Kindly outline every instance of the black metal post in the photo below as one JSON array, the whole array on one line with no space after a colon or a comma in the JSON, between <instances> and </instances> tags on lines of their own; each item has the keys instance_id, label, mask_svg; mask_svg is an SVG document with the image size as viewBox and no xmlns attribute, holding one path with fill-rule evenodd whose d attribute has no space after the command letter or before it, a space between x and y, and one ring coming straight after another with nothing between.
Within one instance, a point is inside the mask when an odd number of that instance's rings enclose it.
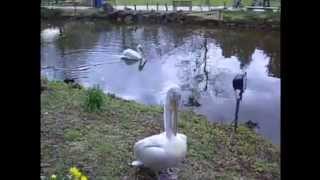
<instances>
[{"instance_id":1,"label":"black metal post","mask_svg":"<svg viewBox=\"0 0 320 180\"><path fill-rule=\"evenodd\" d=\"M147 5L147 12L149 10L148 6L148 2L146 5Z\"/></svg>"},{"instance_id":2,"label":"black metal post","mask_svg":"<svg viewBox=\"0 0 320 180\"><path fill-rule=\"evenodd\" d=\"M134 4L134 9L136 12L136 4Z\"/></svg>"},{"instance_id":3,"label":"black metal post","mask_svg":"<svg viewBox=\"0 0 320 180\"><path fill-rule=\"evenodd\" d=\"M166 11L168 11L168 7L166 2L165 5Z\"/></svg>"},{"instance_id":4,"label":"black metal post","mask_svg":"<svg viewBox=\"0 0 320 180\"><path fill-rule=\"evenodd\" d=\"M156 6L157 12L159 9L159 3L157 3Z\"/></svg>"},{"instance_id":5,"label":"black metal post","mask_svg":"<svg viewBox=\"0 0 320 180\"><path fill-rule=\"evenodd\" d=\"M238 124L238 116L239 108L240 100L242 99L238 98L240 99L237 99L236 106L235 116L234 125L234 132L238 131L237 130Z\"/></svg>"}]
</instances>

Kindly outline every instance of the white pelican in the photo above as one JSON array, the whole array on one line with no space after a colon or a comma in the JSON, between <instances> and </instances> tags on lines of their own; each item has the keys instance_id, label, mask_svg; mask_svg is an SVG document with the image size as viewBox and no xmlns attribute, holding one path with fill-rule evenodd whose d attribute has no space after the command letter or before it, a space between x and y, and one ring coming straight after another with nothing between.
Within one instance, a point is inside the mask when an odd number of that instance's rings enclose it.
<instances>
[{"instance_id":1,"label":"white pelican","mask_svg":"<svg viewBox=\"0 0 320 180\"><path fill-rule=\"evenodd\" d=\"M42 40L44 40L46 42L53 42L56 37L60 34L60 32L58 28L48 28L44 30L41 33Z\"/></svg>"},{"instance_id":2,"label":"white pelican","mask_svg":"<svg viewBox=\"0 0 320 180\"><path fill-rule=\"evenodd\" d=\"M171 88L167 93L164 108L164 128L165 132L142 139L135 143L134 148L134 155L138 159L132 162L132 166L142 166L147 167L154 171L159 178L159 171L168 169L169 168L177 166L185 157L187 152L187 137L183 134L177 133L177 124L178 106L180 102L181 96L178 88Z\"/></svg>"},{"instance_id":3,"label":"white pelican","mask_svg":"<svg viewBox=\"0 0 320 180\"><path fill-rule=\"evenodd\" d=\"M142 51L143 53L142 46L139 44L136 49L138 50L136 51L131 49L127 49L123 51L123 54L122 59L127 60L136 60L134 61L142 60L143 56L142 58Z\"/></svg>"}]
</instances>

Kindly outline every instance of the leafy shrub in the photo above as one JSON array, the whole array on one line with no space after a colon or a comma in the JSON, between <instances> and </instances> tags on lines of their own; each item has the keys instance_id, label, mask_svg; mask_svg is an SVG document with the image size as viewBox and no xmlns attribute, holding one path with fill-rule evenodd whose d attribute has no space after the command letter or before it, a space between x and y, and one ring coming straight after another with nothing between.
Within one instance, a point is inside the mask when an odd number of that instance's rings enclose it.
<instances>
[{"instance_id":1,"label":"leafy shrub","mask_svg":"<svg viewBox=\"0 0 320 180\"><path fill-rule=\"evenodd\" d=\"M98 87L100 86L94 86L93 88L89 88L87 91L87 95L85 101L85 109L90 112L93 112L100 111L104 103L104 92Z\"/></svg>"}]
</instances>

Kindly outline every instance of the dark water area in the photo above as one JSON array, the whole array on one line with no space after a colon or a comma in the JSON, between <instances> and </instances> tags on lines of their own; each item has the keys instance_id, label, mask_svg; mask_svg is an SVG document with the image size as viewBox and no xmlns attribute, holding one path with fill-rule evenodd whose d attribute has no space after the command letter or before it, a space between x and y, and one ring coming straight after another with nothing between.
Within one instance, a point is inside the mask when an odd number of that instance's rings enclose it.
<instances>
[{"instance_id":1,"label":"dark water area","mask_svg":"<svg viewBox=\"0 0 320 180\"><path fill-rule=\"evenodd\" d=\"M236 101L232 83L234 76L243 71L247 72L247 88L243 95L238 115L240 122L252 121L258 123L259 127L258 132L276 144L280 144L280 32L264 32L244 30L209 29L197 27L151 25L147 26L126 25L116 25L103 21L95 21L43 21L41 27L41 74L51 80L75 79L75 81L87 87L98 85L106 92L113 93L123 98L136 101L145 104L162 104L167 89L173 85L177 85L181 87L183 94L183 100L184 108L191 108L197 113L205 115L209 120L224 123L231 123L234 118ZM130 48L135 50L138 44L142 44L144 61L125 61L121 59L123 50Z\"/></svg>"}]
</instances>

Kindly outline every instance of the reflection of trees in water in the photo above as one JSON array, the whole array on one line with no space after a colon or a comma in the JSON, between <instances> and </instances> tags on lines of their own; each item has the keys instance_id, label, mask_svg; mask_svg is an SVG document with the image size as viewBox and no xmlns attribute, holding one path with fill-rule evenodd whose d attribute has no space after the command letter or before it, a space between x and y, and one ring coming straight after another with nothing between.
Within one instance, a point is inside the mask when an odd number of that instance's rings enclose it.
<instances>
[{"instance_id":1,"label":"reflection of trees in water","mask_svg":"<svg viewBox=\"0 0 320 180\"><path fill-rule=\"evenodd\" d=\"M190 31L187 30L187 29L179 27L178 29L176 26L163 26L162 29L164 32L168 40L169 39L176 47L183 44L183 39L189 36L190 36Z\"/></svg>"},{"instance_id":2,"label":"reflection of trees in water","mask_svg":"<svg viewBox=\"0 0 320 180\"><path fill-rule=\"evenodd\" d=\"M280 50L279 33L269 32L237 31L217 31L213 33L212 32L211 36L216 39L217 43L221 46L223 56L226 57L236 56L241 63L241 69L249 65L252 60L252 55L256 48L260 49L264 51L266 55L270 57L270 62L267 68L268 68L269 75L280 77Z\"/></svg>"},{"instance_id":3,"label":"reflection of trees in water","mask_svg":"<svg viewBox=\"0 0 320 180\"><path fill-rule=\"evenodd\" d=\"M63 51L67 50L88 49L94 47L99 38L100 34L99 32L98 34L95 28L95 23L91 22L69 22L60 27L59 25L59 28L62 33L61 35L56 42L57 42L57 47L61 50Z\"/></svg>"},{"instance_id":4,"label":"reflection of trees in water","mask_svg":"<svg viewBox=\"0 0 320 180\"><path fill-rule=\"evenodd\" d=\"M267 67L268 67L268 72L270 76L277 77L279 78L280 76L281 71L280 70L280 53L272 53L274 54L269 54L270 58L270 59L269 63Z\"/></svg>"},{"instance_id":5,"label":"reflection of trees in water","mask_svg":"<svg viewBox=\"0 0 320 180\"><path fill-rule=\"evenodd\" d=\"M221 31L214 34L214 37L219 45L221 46L223 56L226 57L236 56L239 60L241 63L241 69L249 65L252 60L252 55L254 52L256 48L258 42L258 38L256 33L246 32L230 31L224 32L226 31Z\"/></svg>"},{"instance_id":6,"label":"reflection of trees in water","mask_svg":"<svg viewBox=\"0 0 320 180\"><path fill-rule=\"evenodd\" d=\"M135 29L129 26L121 26L120 28L121 36L122 48L123 50L128 48L136 50L136 46L141 43L138 40L137 42L134 35Z\"/></svg>"},{"instance_id":7,"label":"reflection of trees in water","mask_svg":"<svg viewBox=\"0 0 320 180\"><path fill-rule=\"evenodd\" d=\"M59 49L62 55L60 67L59 67L64 79L79 79L85 77L87 68L86 65L87 64L85 56L86 56L86 50L91 49L96 45L98 40L99 40L101 29L97 29L96 23L90 22L84 21L86 22L68 22L58 26L59 28L60 34L56 42L55 40L57 49ZM81 53L74 53L79 51L79 52L83 51L85 54Z\"/></svg>"},{"instance_id":8,"label":"reflection of trees in water","mask_svg":"<svg viewBox=\"0 0 320 180\"><path fill-rule=\"evenodd\" d=\"M279 36L280 37L279 33L274 32L266 35L262 38L259 44L259 49L260 47L269 58L270 56L270 60L268 66L267 66L269 76L280 77L280 40Z\"/></svg>"},{"instance_id":9,"label":"reflection of trees in water","mask_svg":"<svg viewBox=\"0 0 320 180\"><path fill-rule=\"evenodd\" d=\"M227 84L225 84L225 76L228 70L216 67L213 65L209 66L208 61L208 52L213 44L209 39L205 37L195 36L192 40L191 38L188 45L192 46L193 45L199 49L195 50L194 58L190 61L186 60L180 61L180 70L179 77L182 84L182 90L189 92L188 103L185 105L192 106L199 106L199 99L204 95L208 94L216 96L216 97L221 96L226 96L227 94L226 90ZM194 42L200 42L201 46L194 45Z\"/></svg>"}]
</instances>

